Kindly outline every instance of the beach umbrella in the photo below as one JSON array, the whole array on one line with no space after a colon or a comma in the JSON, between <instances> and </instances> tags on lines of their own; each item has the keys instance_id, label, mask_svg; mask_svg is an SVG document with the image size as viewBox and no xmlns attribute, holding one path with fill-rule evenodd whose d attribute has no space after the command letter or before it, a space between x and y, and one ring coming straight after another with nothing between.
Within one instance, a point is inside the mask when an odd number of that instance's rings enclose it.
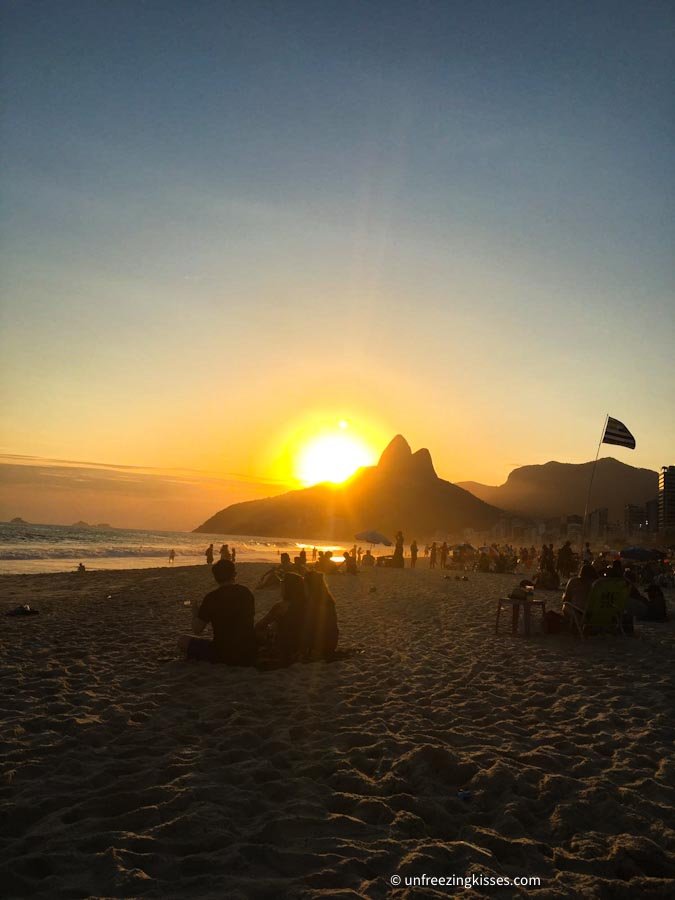
<instances>
[{"instance_id":1,"label":"beach umbrella","mask_svg":"<svg viewBox=\"0 0 675 900\"><path fill-rule=\"evenodd\" d=\"M620 551L621 558L626 559L643 562L649 561L660 558L660 554L656 551L642 547L629 547Z\"/></svg>"},{"instance_id":2,"label":"beach umbrella","mask_svg":"<svg viewBox=\"0 0 675 900\"><path fill-rule=\"evenodd\" d=\"M375 530L366 530L355 535L355 540L371 544L381 544L388 547L392 546L392 542L385 536L381 533Z\"/></svg>"}]
</instances>

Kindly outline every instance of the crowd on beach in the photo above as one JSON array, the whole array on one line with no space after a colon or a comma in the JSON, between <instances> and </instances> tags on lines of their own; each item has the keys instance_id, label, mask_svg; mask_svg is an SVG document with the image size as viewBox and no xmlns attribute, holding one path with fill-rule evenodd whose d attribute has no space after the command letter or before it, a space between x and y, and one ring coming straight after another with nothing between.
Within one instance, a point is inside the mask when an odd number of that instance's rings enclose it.
<instances>
[{"instance_id":1,"label":"crowd on beach","mask_svg":"<svg viewBox=\"0 0 675 900\"><path fill-rule=\"evenodd\" d=\"M279 590L280 598L264 617L255 622L255 595L246 587L236 583L236 550L223 543L217 563L213 543L204 554L218 587L201 600L192 602L192 635L182 635L177 646L188 659L248 666L263 661L270 665L289 665L295 661L330 658L335 655L339 636L336 606L324 576L332 574L354 576L362 569L380 566L404 569L407 557L410 568L416 568L419 552L417 541L412 541L406 558L403 532L396 533L393 553L375 556L371 550L355 545L335 559L331 550L311 549L311 560L303 547L292 561L289 553L280 553L279 563L266 570L255 586L255 590ZM627 617L664 622L668 616L662 587L674 587L672 566L655 561L636 570L615 555L604 551L594 554L588 542L581 554L575 553L569 540L556 550L551 542L540 549L496 544L476 549L467 544L452 546L445 542L426 545L422 554L430 568L499 573L533 572L533 580L524 579L514 591L555 590L568 578L563 595L563 608L558 620L583 613L594 583L603 578L619 579L628 586ZM200 636L210 623L213 630L213 641Z\"/></svg>"}]
</instances>

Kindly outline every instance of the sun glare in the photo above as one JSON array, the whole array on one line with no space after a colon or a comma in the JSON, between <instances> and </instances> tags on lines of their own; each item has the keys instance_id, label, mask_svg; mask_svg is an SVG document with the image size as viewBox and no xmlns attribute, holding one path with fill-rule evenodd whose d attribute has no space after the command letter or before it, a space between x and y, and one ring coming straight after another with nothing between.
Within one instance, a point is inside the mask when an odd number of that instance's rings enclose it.
<instances>
[{"instance_id":1,"label":"sun glare","mask_svg":"<svg viewBox=\"0 0 675 900\"><path fill-rule=\"evenodd\" d=\"M322 482L340 483L346 480L360 467L374 464L375 460L374 454L364 442L350 435L344 433L344 426L340 422L341 433L325 435L312 439L300 451L297 462L297 475L306 486Z\"/></svg>"}]
</instances>

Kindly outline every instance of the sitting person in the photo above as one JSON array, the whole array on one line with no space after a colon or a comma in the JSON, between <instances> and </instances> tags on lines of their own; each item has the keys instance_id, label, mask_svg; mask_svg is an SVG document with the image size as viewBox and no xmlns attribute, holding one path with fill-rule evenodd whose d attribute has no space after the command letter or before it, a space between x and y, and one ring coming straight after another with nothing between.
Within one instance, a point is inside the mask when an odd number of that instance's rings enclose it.
<instances>
[{"instance_id":1,"label":"sitting person","mask_svg":"<svg viewBox=\"0 0 675 900\"><path fill-rule=\"evenodd\" d=\"M261 577L255 587L256 590L259 590L279 587L286 573L293 570L289 554L285 552L280 555L280 563L265 572Z\"/></svg>"},{"instance_id":2,"label":"sitting person","mask_svg":"<svg viewBox=\"0 0 675 900\"><path fill-rule=\"evenodd\" d=\"M304 606L305 598L304 581L301 575L290 571L285 576L281 585L281 599L273 605L266 615L255 624L255 632L258 643L263 644L273 644L277 643L280 624L288 614L291 607L297 608Z\"/></svg>"},{"instance_id":3,"label":"sitting person","mask_svg":"<svg viewBox=\"0 0 675 900\"><path fill-rule=\"evenodd\" d=\"M327 574L335 572L337 567L335 563L332 559L332 551L328 550L319 553L319 558L316 564L315 569L320 572Z\"/></svg>"},{"instance_id":4,"label":"sitting person","mask_svg":"<svg viewBox=\"0 0 675 900\"><path fill-rule=\"evenodd\" d=\"M367 567L371 567L375 565L375 559L370 549L367 549L364 555L362 556L361 565Z\"/></svg>"},{"instance_id":5,"label":"sitting person","mask_svg":"<svg viewBox=\"0 0 675 900\"><path fill-rule=\"evenodd\" d=\"M239 666L254 665L256 657L256 641L254 629L254 597L250 590L242 585L235 584L236 570L232 561L222 559L212 566L212 573L219 586L205 596L201 602L195 601L192 605L193 618L192 625L194 635L201 635L210 622L213 630L213 640L187 635L180 636L178 646L188 660L201 660Z\"/></svg>"},{"instance_id":6,"label":"sitting person","mask_svg":"<svg viewBox=\"0 0 675 900\"><path fill-rule=\"evenodd\" d=\"M562 609L563 615L570 620L572 616L572 611L569 607L583 614L585 612L589 595L593 584L596 580L596 573L594 567L589 563L584 563L578 575L569 579L562 597L563 605Z\"/></svg>"},{"instance_id":7,"label":"sitting person","mask_svg":"<svg viewBox=\"0 0 675 900\"><path fill-rule=\"evenodd\" d=\"M643 617L645 621L665 622L669 620L664 593L658 584L650 584L647 588L647 602L646 600L647 609Z\"/></svg>"},{"instance_id":8,"label":"sitting person","mask_svg":"<svg viewBox=\"0 0 675 900\"><path fill-rule=\"evenodd\" d=\"M334 601L327 587L322 572L308 572L304 579L294 573L289 573L284 579L281 599L255 626L256 634L260 642L267 645L273 656L278 656L281 662L288 664L297 660L321 658L334 652L338 641L337 618Z\"/></svg>"},{"instance_id":9,"label":"sitting person","mask_svg":"<svg viewBox=\"0 0 675 900\"><path fill-rule=\"evenodd\" d=\"M539 571L535 577L535 587L541 590L557 590L560 585L560 579L558 573L553 569L547 568ZM595 570L593 570L594 579L595 577Z\"/></svg>"},{"instance_id":10,"label":"sitting person","mask_svg":"<svg viewBox=\"0 0 675 900\"><path fill-rule=\"evenodd\" d=\"M630 592L626 609L627 614L638 619L644 619L648 610L648 599L642 595L637 587L635 573L628 567L624 572L623 576L625 581L627 581L630 587Z\"/></svg>"},{"instance_id":11,"label":"sitting person","mask_svg":"<svg viewBox=\"0 0 675 900\"><path fill-rule=\"evenodd\" d=\"M485 552L481 552L478 563L478 572L490 572L490 560L488 556Z\"/></svg>"},{"instance_id":12,"label":"sitting person","mask_svg":"<svg viewBox=\"0 0 675 900\"><path fill-rule=\"evenodd\" d=\"M339 634L335 601L327 586L325 579L320 573L310 572L305 577L305 587L307 598L307 626L304 633L302 650L311 658L324 658L334 653L338 644Z\"/></svg>"},{"instance_id":13,"label":"sitting person","mask_svg":"<svg viewBox=\"0 0 675 900\"><path fill-rule=\"evenodd\" d=\"M343 555L344 559L340 565L338 571L343 574L358 575L358 570L355 557L346 550Z\"/></svg>"}]
</instances>

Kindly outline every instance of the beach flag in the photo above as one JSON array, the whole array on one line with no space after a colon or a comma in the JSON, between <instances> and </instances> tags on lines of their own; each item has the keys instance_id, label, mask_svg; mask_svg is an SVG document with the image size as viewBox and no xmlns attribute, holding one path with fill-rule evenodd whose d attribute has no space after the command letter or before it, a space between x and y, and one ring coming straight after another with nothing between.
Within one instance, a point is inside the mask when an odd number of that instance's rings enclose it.
<instances>
[{"instance_id":1,"label":"beach flag","mask_svg":"<svg viewBox=\"0 0 675 900\"><path fill-rule=\"evenodd\" d=\"M635 439L626 426L620 421L614 418L608 417L604 434L601 443L623 446L631 449L635 449L636 445Z\"/></svg>"}]
</instances>

